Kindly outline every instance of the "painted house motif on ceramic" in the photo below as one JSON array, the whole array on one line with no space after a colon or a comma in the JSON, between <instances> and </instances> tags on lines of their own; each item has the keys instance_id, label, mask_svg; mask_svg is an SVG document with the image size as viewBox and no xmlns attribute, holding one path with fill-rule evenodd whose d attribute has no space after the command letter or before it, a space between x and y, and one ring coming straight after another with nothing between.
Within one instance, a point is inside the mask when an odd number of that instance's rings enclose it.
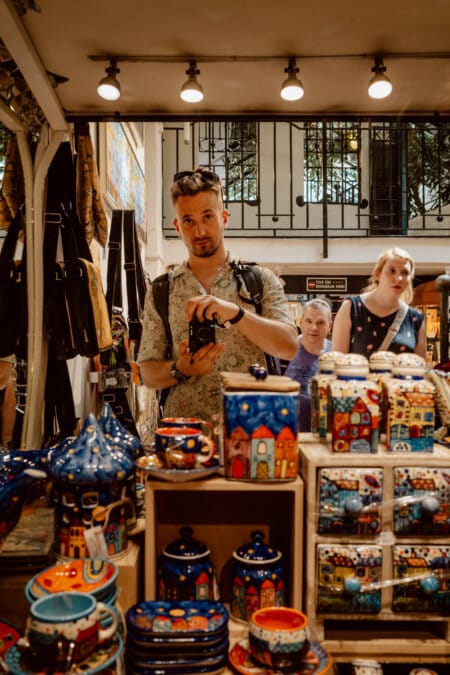
<instances>
[{"instance_id":1,"label":"painted house motif on ceramic","mask_svg":"<svg viewBox=\"0 0 450 675\"><path fill-rule=\"evenodd\" d=\"M264 392L224 392L224 452L226 477L236 479L266 480L277 479L295 479L298 471L297 417L298 393Z\"/></svg>"},{"instance_id":2,"label":"painted house motif on ceramic","mask_svg":"<svg viewBox=\"0 0 450 675\"><path fill-rule=\"evenodd\" d=\"M377 614L381 609L381 589L369 591L370 584L376 584L381 580L382 564L382 546L339 545L331 544L318 544L317 549L318 580L317 612L324 614L342 613L347 614Z\"/></svg>"},{"instance_id":3,"label":"painted house motif on ceramic","mask_svg":"<svg viewBox=\"0 0 450 675\"><path fill-rule=\"evenodd\" d=\"M318 528L318 533L371 535L378 534L381 529L381 510L383 479L383 468L340 468L320 468L318 485L319 489L318 501L319 505Z\"/></svg>"},{"instance_id":4,"label":"painted house motif on ceramic","mask_svg":"<svg viewBox=\"0 0 450 675\"><path fill-rule=\"evenodd\" d=\"M450 589L449 585L450 571L450 546L422 545L393 546L393 575L394 581L393 590L392 611L412 613L420 612L448 615L450 611ZM402 578L406 583L401 583Z\"/></svg>"},{"instance_id":5,"label":"painted house motif on ceramic","mask_svg":"<svg viewBox=\"0 0 450 675\"><path fill-rule=\"evenodd\" d=\"M392 369L393 376L392 380L384 382L388 409L387 414L386 440L387 450L393 452L433 452L434 442L435 407L435 388L433 384L425 379L426 367L425 361L419 355L406 353L396 356L393 362Z\"/></svg>"},{"instance_id":6,"label":"painted house motif on ceramic","mask_svg":"<svg viewBox=\"0 0 450 675\"><path fill-rule=\"evenodd\" d=\"M394 534L423 535L450 535L450 468L424 467L396 467L394 471Z\"/></svg>"}]
</instances>

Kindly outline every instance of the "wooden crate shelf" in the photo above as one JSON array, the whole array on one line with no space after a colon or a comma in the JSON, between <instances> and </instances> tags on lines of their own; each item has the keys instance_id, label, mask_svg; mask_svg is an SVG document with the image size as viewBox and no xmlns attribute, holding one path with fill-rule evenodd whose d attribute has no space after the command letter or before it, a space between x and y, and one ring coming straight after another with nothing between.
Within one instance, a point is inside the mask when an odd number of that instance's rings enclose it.
<instances>
[{"instance_id":1,"label":"wooden crate shelf","mask_svg":"<svg viewBox=\"0 0 450 675\"><path fill-rule=\"evenodd\" d=\"M379 452L374 454L332 453L327 441L320 442L314 434L300 434L300 471L305 486L305 543L304 560L305 570L304 603L303 610L308 616L313 636L323 644L337 661L347 661L353 658L384 658L393 661L408 661L413 657L414 661L426 663L432 657L438 662L450 662L450 616L434 615L425 613L405 614L392 611L392 544L420 544L450 546L450 537L396 536L392 533L394 488L393 468L406 466L429 467L450 467L450 450L437 444L433 453L387 453L384 445L380 444ZM317 544L357 544L365 545L372 544L382 545L383 563L381 601L381 611L375 615L324 614L317 612L317 563L316 552ZM383 469L383 499L381 507L382 531L380 535L318 534L318 473L320 469L329 467L379 467Z\"/></svg>"},{"instance_id":2,"label":"wooden crate shelf","mask_svg":"<svg viewBox=\"0 0 450 675\"><path fill-rule=\"evenodd\" d=\"M250 533L256 529L263 530L267 541L282 552L286 573L287 596L289 604L300 609L302 604L303 558L302 554L303 526L303 482L299 476L295 481L283 482L251 482L231 481L219 476L204 480L181 483L173 483L148 479L146 483L145 591L145 598L150 601L156 598L157 559L166 545L179 537L179 528L189 524L193 529L195 538L207 544L215 567L221 601L229 603L231 596L231 584L230 565L233 551L250 540Z\"/></svg>"}]
</instances>

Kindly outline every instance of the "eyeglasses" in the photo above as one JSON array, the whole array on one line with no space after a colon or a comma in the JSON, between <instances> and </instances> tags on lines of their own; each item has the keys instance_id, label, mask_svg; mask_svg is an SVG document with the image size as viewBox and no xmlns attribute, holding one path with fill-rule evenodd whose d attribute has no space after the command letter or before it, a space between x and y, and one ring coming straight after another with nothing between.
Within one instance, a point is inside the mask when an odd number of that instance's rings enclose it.
<instances>
[{"instance_id":1,"label":"eyeglasses","mask_svg":"<svg viewBox=\"0 0 450 675\"><path fill-rule=\"evenodd\" d=\"M203 182L208 183L221 183L220 177L215 173L211 171L204 169L196 169L196 170L176 172L172 181L176 182L186 177L190 177L196 175L200 177Z\"/></svg>"}]
</instances>

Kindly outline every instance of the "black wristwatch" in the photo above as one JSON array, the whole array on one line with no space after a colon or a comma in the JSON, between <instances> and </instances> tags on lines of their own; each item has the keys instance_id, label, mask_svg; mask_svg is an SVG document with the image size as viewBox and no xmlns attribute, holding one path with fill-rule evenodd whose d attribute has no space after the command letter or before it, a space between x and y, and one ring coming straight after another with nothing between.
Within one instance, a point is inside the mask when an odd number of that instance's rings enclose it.
<instances>
[{"instance_id":1,"label":"black wristwatch","mask_svg":"<svg viewBox=\"0 0 450 675\"><path fill-rule=\"evenodd\" d=\"M170 375L177 380L178 383L187 383L192 379L190 378L192 377L183 375L178 369L176 365L176 362L175 362L171 364Z\"/></svg>"}]
</instances>

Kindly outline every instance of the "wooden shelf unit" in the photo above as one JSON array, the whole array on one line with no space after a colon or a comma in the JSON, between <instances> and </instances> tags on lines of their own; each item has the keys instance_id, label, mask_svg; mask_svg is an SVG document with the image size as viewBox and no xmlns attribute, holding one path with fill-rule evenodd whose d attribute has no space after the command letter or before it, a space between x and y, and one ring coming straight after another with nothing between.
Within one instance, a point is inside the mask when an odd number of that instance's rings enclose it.
<instances>
[{"instance_id":1,"label":"wooden shelf unit","mask_svg":"<svg viewBox=\"0 0 450 675\"><path fill-rule=\"evenodd\" d=\"M205 480L179 483L175 483L146 479L145 600L156 600L157 558L167 544L179 538L179 528L189 524L193 529L193 537L208 545L215 568L220 600L229 604L231 596L231 579L230 566L233 551L250 540L250 533L257 528L265 533L265 540L281 551L286 573L287 604L300 609L302 605L303 560L302 552L303 524L303 482L300 477L288 482L248 482L227 480L219 475Z\"/></svg>"},{"instance_id":2,"label":"wooden shelf unit","mask_svg":"<svg viewBox=\"0 0 450 675\"><path fill-rule=\"evenodd\" d=\"M413 659L416 663L430 661L431 656L435 662L450 662L450 618L446 616L435 616L428 614L398 614L391 610L392 586L387 583L382 590L382 610L375 615L318 614L317 609L317 569L316 544L377 544L383 547L383 569L382 580L387 582L392 578L392 544L426 544L450 546L450 537L432 537L396 536L392 533L393 515L393 468L405 466L430 467L450 467L450 450L437 444L433 453L388 453L382 444L377 454L332 453L327 441L320 442L314 434L300 434L300 471L305 486L305 586L303 592L305 600L303 610L307 615L315 639L320 640L337 661L347 661L356 658L375 658L401 662ZM325 467L360 467L379 467L383 469L382 531L380 535L366 536L342 534L318 534L318 471Z\"/></svg>"}]
</instances>

